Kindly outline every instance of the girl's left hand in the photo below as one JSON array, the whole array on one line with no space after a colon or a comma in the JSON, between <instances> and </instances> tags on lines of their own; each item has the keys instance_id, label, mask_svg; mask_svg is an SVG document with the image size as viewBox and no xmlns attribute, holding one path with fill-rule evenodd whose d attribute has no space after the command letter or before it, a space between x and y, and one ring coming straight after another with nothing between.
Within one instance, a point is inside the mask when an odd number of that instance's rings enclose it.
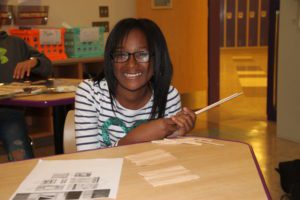
<instances>
[{"instance_id":1,"label":"girl's left hand","mask_svg":"<svg viewBox=\"0 0 300 200\"><path fill-rule=\"evenodd\" d=\"M184 107L182 111L177 113L176 115L171 118L177 125L179 129L169 136L167 137L170 138L175 137L182 136L189 132L194 128L195 124L196 116L194 112L186 107Z\"/></svg>"}]
</instances>

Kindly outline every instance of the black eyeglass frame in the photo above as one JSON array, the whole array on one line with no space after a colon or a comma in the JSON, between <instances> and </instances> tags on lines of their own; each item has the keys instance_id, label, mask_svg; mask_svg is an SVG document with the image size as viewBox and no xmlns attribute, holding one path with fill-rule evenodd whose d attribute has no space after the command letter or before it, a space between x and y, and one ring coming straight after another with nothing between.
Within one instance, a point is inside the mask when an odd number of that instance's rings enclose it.
<instances>
[{"instance_id":1,"label":"black eyeglass frame","mask_svg":"<svg viewBox=\"0 0 300 200\"><path fill-rule=\"evenodd\" d=\"M129 57L133 55L134 58L137 63L148 63L150 60L152 56L153 58L154 54L155 53L151 53L147 51L138 51L134 52L130 53L132 52L122 51L116 51L112 53L111 52L110 56L113 62L116 63L124 63L126 62L131 58ZM127 59L121 62L116 62L114 58L114 54L116 53L125 53L127 57ZM136 54L138 53L146 53L150 54L147 56L149 56L147 61L142 62L138 60L137 61Z\"/></svg>"}]
</instances>

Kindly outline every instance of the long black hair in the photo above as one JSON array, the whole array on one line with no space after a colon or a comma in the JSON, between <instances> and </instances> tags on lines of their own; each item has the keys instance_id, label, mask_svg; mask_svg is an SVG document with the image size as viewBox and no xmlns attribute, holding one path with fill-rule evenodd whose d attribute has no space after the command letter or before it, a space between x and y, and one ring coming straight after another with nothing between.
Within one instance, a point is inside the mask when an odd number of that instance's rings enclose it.
<instances>
[{"instance_id":1,"label":"long black hair","mask_svg":"<svg viewBox=\"0 0 300 200\"><path fill-rule=\"evenodd\" d=\"M154 95L153 104L151 111L150 119L160 118L164 117L168 93L169 87L172 79L173 69L168 50L166 41L164 36L162 32L158 26L152 21L148 19L143 19L127 18L118 22L112 30L108 37L105 48L104 59L104 66L103 73L99 74L95 79L95 81L100 82L104 77L107 81L111 99L111 103L114 96L115 98L115 94L117 83L117 81L114 75L114 64L111 56L114 51L118 48L123 41L128 35L131 30L136 29L140 30L145 34L147 41L149 49L150 54L154 56L151 57L151 62L153 69L154 73L151 79L151 85L154 91Z\"/></svg>"}]
</instances>

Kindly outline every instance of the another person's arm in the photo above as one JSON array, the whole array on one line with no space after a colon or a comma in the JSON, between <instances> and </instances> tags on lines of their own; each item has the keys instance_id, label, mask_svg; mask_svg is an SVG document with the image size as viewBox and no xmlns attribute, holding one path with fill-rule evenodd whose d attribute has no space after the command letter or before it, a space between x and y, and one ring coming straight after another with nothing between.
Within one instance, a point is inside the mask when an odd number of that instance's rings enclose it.
<instances>
[{"instance_id":1,"label":"another person's arm","mask_svg":"<svg viewBox=\"0 0 300 200\"><path fill-rule=\"evenodd\" d=\"M50 76L51 76L52 70L52 66L51 62L46 56L35 49L28 45L27 45L25 41L23 41L22 40L20 48L23 50L21 51L24 55L24 60L25 61L19 62L15 68L14 73L13 75L14 79L23 79L24 77L28 77L31 75L37 76L41 78L46 78Z\"/></svg>"}]
</instances>

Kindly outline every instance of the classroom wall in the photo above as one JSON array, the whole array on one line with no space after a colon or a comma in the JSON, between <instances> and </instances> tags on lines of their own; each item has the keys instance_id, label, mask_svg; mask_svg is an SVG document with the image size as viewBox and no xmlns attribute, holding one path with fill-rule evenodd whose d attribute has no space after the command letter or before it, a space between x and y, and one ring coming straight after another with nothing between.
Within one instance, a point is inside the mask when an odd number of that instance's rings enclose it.
<instances>
[{"instance_id":1,"label":"classroom wall","mask_svg":"<svg viewBox=\"0 0 300 200\"><path fill-rule=\"evenodd\" d=\"M50 6L49 16L49 20L46 27L61 27L62 22L65 22L72 26L91 26L91 21L99 21L108 20L110 24L110 29L114 26L116 22L125 17L146 17L155 20L163 31L166 37L174 67L174 72L173 83L180 92L189 92L198 90L207 91L207 39L208 26L207 21L208 11L207 0L191 0L187 1L179 0L172 0L172 9L152 9L151 4L152 0L89 0L87 1L81 0L5 0L3 1L10 5L16 5L19 3L45 5ZM98 12L99 5L109 5L109 17L101 19ZM5 28L10 28L6 26Z\"/></svg>"},{"instance_id":2,"label":"classroom wall","mask_svg":"<svg viewBox=\"0 0 300 200\"><path fill-rule=\"evenodd\" d=\"M45 5L49 6L49 18L48 23L45 27L62 27L62 23L65 22L73 27L86 27L91 26L91 21L109 21L110 29L116 24L116 22L123 18L136 16L136 7L135 0L3 0L2 4L3 3L7 3L9 5L19 5L20 3L23 5ZM99 18L99 5L104 6L109 6L109 18ZM10 28L6 26L5 28Z\"/></svg>"},{"instance_id":3,"label":"classroom wall","mask_svg":"<svg viewBox=\"0 0 300 200\"><path fill-rule=\"evenodd\" d=\"M173 85L181 92L190 92L198 90L207 90L207 76L208 38L207 34L208 30L208 4L207 0L190 0L186 1L182 0L172 0L172 9L151 9L151 0L136 0L137 17L143 17L152 19L160 26L165 35L169 49L174 68Z\"/></svg>"},{"instance_id":4,"label":"classroom wall","mask_svg":"<svg viewBox=\"0 0 300 200\"><path fill-rule=\"evenodd\" d=\"M277 135L279 137L295 141L300 143L300 88L299 90L300 82L300 26L298 25L300 18L299 11L300 13L300 1L290 0L282 0L280 3L279 47L278 58L278 90L277 121Z\"/></svg>"}]
</instances>

